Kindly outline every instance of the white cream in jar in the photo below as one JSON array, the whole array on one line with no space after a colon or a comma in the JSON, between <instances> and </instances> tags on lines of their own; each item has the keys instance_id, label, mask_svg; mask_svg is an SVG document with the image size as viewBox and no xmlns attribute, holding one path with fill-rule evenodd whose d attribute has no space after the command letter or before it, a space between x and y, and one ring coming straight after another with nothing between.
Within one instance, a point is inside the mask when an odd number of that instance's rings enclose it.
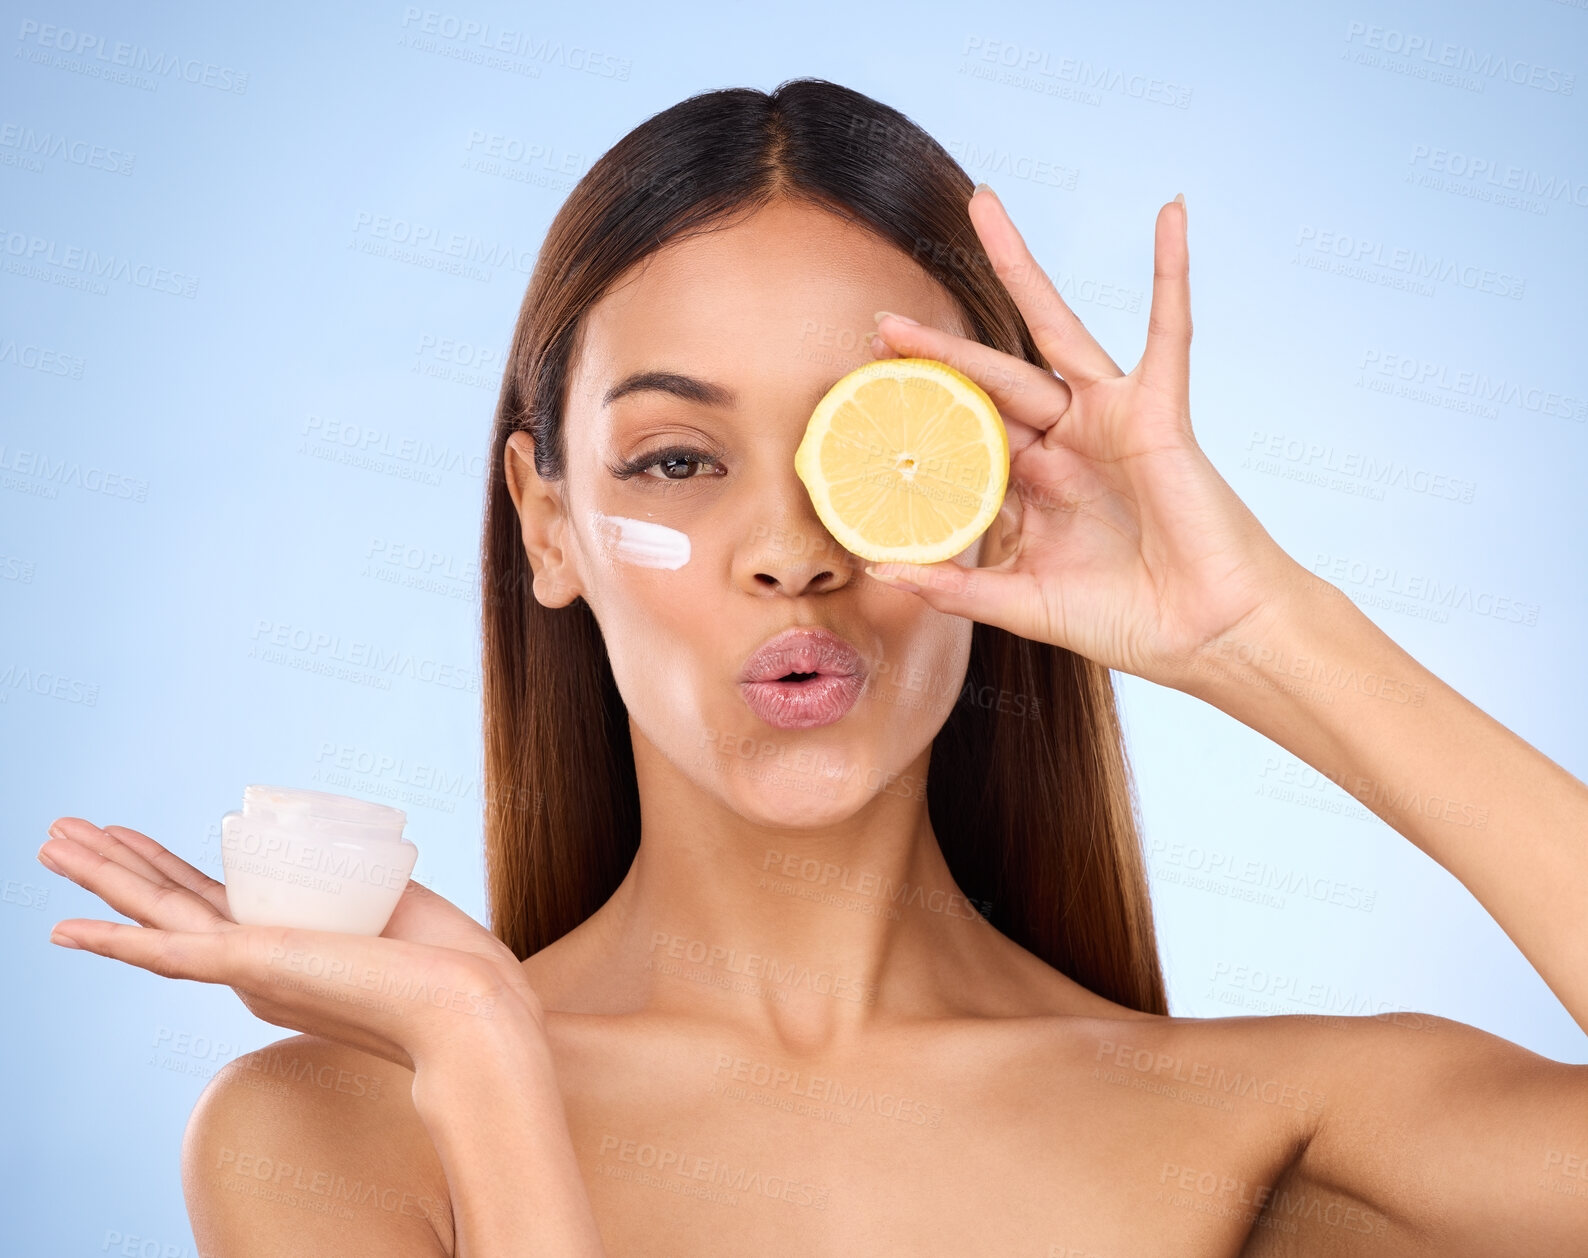
<instances>
[{"instance_id":1,"label":"white cream in jar","mask_svg":"<svg viewBox=\"0 0 1588 1258\"><path fill-rule=\"evenodd\" d=\"M407 818L404 810L326 792L250 784L245 789L242 811L225 813L221 826L221 850L227 897L233 919L241 924L282 926L369 935L382 933L405 888L418 856L417 846L401 836Z\"/></svg>"}]
</instances>

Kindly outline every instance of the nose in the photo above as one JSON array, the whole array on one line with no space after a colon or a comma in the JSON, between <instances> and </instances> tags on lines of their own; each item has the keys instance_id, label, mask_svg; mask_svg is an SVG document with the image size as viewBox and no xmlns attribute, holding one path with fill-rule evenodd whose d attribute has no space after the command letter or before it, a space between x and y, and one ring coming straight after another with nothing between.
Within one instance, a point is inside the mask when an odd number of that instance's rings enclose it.
<instances>
[{"instance_id":1,"label":"nose","mask_svg":"<svg viewBox=\"0 0 1588 1258\"><path fill-rule=\"evenodd\" d=\"M745 542L739 547L734 560L734 581L740 588L759 595L794 595L835 592L853 582L860 561L841 546L822 525L800 480L790 471L787 476L793 485L781 488L772 502L764 498L748 522Z\"/></svg>"}]
</instances>

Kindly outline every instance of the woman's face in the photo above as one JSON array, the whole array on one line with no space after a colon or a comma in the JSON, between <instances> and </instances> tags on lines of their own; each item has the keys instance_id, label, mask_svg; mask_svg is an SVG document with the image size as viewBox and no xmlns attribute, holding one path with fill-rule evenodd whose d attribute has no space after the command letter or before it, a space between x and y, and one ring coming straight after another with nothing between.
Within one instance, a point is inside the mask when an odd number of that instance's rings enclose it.
<instances>
[{"instance_id":1,"label":"woman's face","mask_svg":"<svg viewBox=\"0 0 1588 1258\"><path fill-rule=\"evenodd\" d=\"M631 724L640 771L659 754L694 788L750 820L770 825L819 824L848 818L874 797L924 799L929 745L955 704L968 660L972 625L874 579L826 531L794 469L794 453L817 402L839 377L869 361L875 311L890 310L969 336L950 297L907 255L868 232L816 208L779 200L734 225L670 243L626 275L587 314L565 408L566 480L544 483L534 474L528 436L516 433L509 451L524 457L511 471L539 601L557 607L582 594L600 625ZM752 652L781 630L809 626L830 629L854 647L860 658L861 693L844 715L825 724L783 729L753 711L738 680ZM668 373L700 384L630 389L609 401L608 393L640 373ZM954 560L975 567L986 536Z\"/></svg>"}]
</instances>

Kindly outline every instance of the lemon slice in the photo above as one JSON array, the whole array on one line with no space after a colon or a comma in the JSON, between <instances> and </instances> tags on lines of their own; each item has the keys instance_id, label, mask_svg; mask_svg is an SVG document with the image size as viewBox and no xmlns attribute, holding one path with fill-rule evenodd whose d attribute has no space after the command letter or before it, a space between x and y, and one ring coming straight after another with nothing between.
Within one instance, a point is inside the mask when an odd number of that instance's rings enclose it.
<instances>
[{"instance_id":1,"label":"lemon slice","mask_svg":"<svg viewBox=\"0 0 1588 1258\"><path fill-rule=\"evenodd\" d=\"M927 564L949 559L973 543L995 520L1006 491L1010 459L1006 428L992 400L975 382L945 363L923 358L888 358L866 364L839 379L816 406L795 456L795 468L828 532L849 551L870 561Z\"/></svg>"}]
</instances>

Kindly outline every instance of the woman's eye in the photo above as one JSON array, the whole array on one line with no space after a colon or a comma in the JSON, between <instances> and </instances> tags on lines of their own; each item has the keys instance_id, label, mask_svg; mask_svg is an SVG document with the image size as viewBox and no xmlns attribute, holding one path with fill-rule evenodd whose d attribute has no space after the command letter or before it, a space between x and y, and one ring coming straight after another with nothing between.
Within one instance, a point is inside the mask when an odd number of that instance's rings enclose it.
<instances>
[{"instance_id":1,"label":"woman's eye","mask_svg":"<svg viewBox=\"0 0 1588 1258\"><path fill-rule=\"evenodd\" d=\"M695 478L695 469L718 466L711 460L698 452L668 452L641 466L640 470L655 479L677 481ZM662 469L658 475L652 469Z\"/></svg>"}]
</instances>

